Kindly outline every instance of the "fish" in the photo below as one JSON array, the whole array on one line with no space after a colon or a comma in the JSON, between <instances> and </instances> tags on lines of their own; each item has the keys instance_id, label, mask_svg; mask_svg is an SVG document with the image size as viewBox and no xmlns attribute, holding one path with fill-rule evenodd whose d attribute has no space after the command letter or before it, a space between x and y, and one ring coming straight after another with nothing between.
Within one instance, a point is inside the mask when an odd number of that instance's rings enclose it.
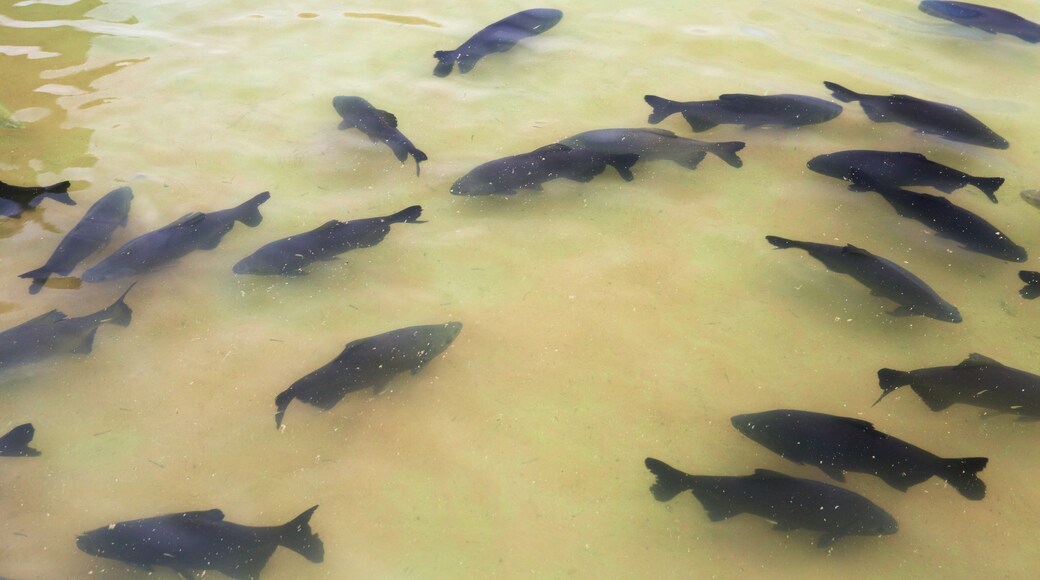
<instances>
[{"instance_id":1,"label":"fish","mask_svg":"<svg viewBox=\"0 0 1040 580\"><path fill-rule=\"evenodd\" d=\"M29 290L30 294L37 294L52 274L66 276L83 260L106 245L117 227L126 227L133 193L129 187L121 187L110 192L97 201L61 241L45 264L40 268L21 274L20 278L27 278L32 280Z\"/></svg>"},{"instance_id":2,"label":"fish","mask_svg":"<svg viewBox=\"0 0 1040 580\"><path fill-rule=\"evenodd\" d=\"M217 247L223 238L233 227L236 220L250 227L255 227L261 223L263 218L258 207L270 198L270 192L263 192L234 208L206 213L196 212L187 214L168 225L130 240L113 253L82 274L82 279L87 282L102 282L146 273L166 265L196 250L211 250Z\"/></svg>"},{"instance_id":3,"label":"fish","mask_svg":"<svg viewBox=\"0 0 1040 580\"><path fill-rule=\"evenodd\" d=\"M39 451L28 446L35 434L35 429L31 423L26 423L16 427L4 435L0 437L0 456L7 456L12 457L19 456L23 457L38 456L42 454Z\"/></svg>"},{"instance_id":4,"label":"fish","mask_svg":"<svg viewBox=\"0 0 1040 580\"><path fill-rule=\"evenodd\" d=\"M1040 296L1040 272L1023 270L1018 273L1020 278L1026 285L1019 291L1020 295L1024 298L1032 300Z\"/></svg>"},{"instance_id":5,"label":"fish","mask_svg":"<svg viewBox=\"0 0 1040 580\"><path fill-rule=\"evenodd\" d=\"M762 96L746 94L722 94L716 101L703 101L679 102L648 94L643 98L653 110L648 119L649 123L656 124L675 113L681 113L694 132L704 131L721 124L732 124L743 125L746 129L767 126L794 127L826 122L838 116L843 111L840 105L816 97L788 94Z\"/></svg>"},{"instance_id":6,"label":"fish","mask_svg":"<svg viewBox=\"0 0 1040 580\"><path fill-rule=\"evenodd\" d=\"M635 154L613 155L604 155L584 149L572 148L566 145L554 143L530 152L498 159L481 164L455 182L449 191L454 195L466 195L515 194L520 188L541 191L542 183L560 178L586 183L604 171L607 165L613 166L624 180L631 181L634 177L629 169L640 159Z\"/></svg>"},{"instance_id":7,"label":"fish","mask_svg":"<svg viewBox=\"0 0 1040 580\"><path fill-rule=\"evenodd\" d=\"M812 480L793 477L767 469L756 469L751 476L715 476L693 475L681 471L657 459L647 457L644 464L657 478L651 489L656 501L665 502L689 489L706 510L711 521L720 521L744 513L760 516L774 523L774 530L785 532L800 529L822 532L815 544L820 548L828 548L841 538L854 535L869 536L891 535L898 531L898 522L883 509L863 496L836 486Z\"/></svg>"},{"instance_id":8,"label":"fish","mask_svg":"<svg viewBox=\"0 0 1040 580\"><path fill-rule=\"evenodd\" d=\"M373 246L381 242L390 231L391 225L395 223L417 223L422 211L421 206L416 205L387 216L344 221L332 220L313 230L268 243L234 265L233 272L237 274L297 276L306 274L303 269L314 261L334 260L336 255L355 249Z\"/></svg>"},{"instance_id":9,"label":"fish","mask_svg":"<svg viewBox=\"0 0 1040 580\"><path fill-rule=\"evenodd\" d=\"M281 526L249 526L225 521L225 514L219 509L175 513L111 524L80 534L76 540L77 547L87 554L121 561L149 572L153 572L153 566L164 566L172 569L185 579L196 579L196 571L216 570L231 578L256 580L279 545L288 548L316 564L324 560L324 544L310 526L310 518L319 506L315 505Z\"/></svg>"},{"instance_id":10,"label":"fish","mask_svg":"<svg viewBox=\"0 0 1040 580\"><path fill-rule=\"evenodd\" d=\"M660 129L633 128L629 129L616 128L587 131L560 141L564 146L583 149L604 155L612 156L634 154L641 160L669 160L688 169L695 169L708 153L712 153L731 166L737 168L742 167L743 163L737 152L745 148L745 143L737 141L712 143L679 137L673 132Z\"/></svg>"},{"instance_id":11,"label":"fish","mask_svg":"<svg viewBox=\"0 0 1040 580\"><path fill-rule=\"evenodd\" d=\"M397 129L398 122L395 115L384 110L377 109L366 100L356 96L335 96L332 102L334 109L343 119L338 128L342 130L356 128L369 137L372 142L380 141L386 144L396 156L399 161L404 162L410 153L416 164L416 175L420 175L420 163L428 159L427 155L417 147Z\"/></svg>"},{"instance_id":12,"label":"fish","mask_svg":"<svg viewBox=\"0 0 1040 580\"><path fill-rule=\"evenodd\" d=\"M871 290L871 294L890 299L900 306L889 314L895 316L921 315L945 322L958 323L963 319L957 308L943 299L923 281L912 273L891 261L849 244L841 246L791 240L771 235L765 239L779 249L794 248L803 249L833 272L849 275Z\"/></svg>"},{"instance_id":13,"label":"fish","mask_svg":"<svg viewBox=\"0 0 1040 580\"><path fill-rule=\"evenodd\" d=\"M92 351L95 335L101 324L109 323L124 327L130 324L133 312L124 300L132 288L132 285L111 305L92 314L70 319L64 312L53 310L0 333L0 372L22 365L36 362L54 356L69 353L85 355Z\"/></svg>"},{"instance_id":14,"label":"fish","mask_svg":"<svg viewBox=\"0 0 1040 580\"><path fill-rule=\"evenodd\" d=\"M968 500L980 500L985 497L986 485L976 474L987 466L988 459L984 457L948 459L940 457L890 435L877 431L871 423L858 419L800 410L780 409L764 412L737 415L731 418L732 425L745 436L794 463L815 465L835 481L845 482L845 471L875 475L894 488L904 492L936 475L946 481Z\"/></svg>"},{"instance_id":15,"label":"fish","mask_svg":"<svg viewBox=\"0 0 1040 580\"><path fill-rule=\"evenodd\" d=\"M441 324L407 327L350 342L337 357L322 367L298 380L276 397L276 426L280 429L287 406L295 399L328 410L332 408L350 392L371 388L375 394L381 393L395 376L405 371L417 374L433 359L449 347L461 331L462 324L457 321Z\"/></svg>"},{"instance_id":16,"label":"fish","mask_svg":"<svg viewBox=\"0 0 1040 580\"><path fill-rule=\"evenodd\" d=\"M1018 420L1026 422L1040 421L1040 376L1007 366L978 353L973 353L956 366L933 367L909 371L902 371L884 368L877 372L882 393L874 405L899 388L908 384L932 411L938 412L958 403L1019 415Z\"/></svg>"},{"instance_id":17,"label":"fish","mask_svg":"<svg viewBox=\"0 0 1040 580\"><path fill-rule=\"evenodd\" d=\"M452 72L454 65L458 63L460 73L464 74L472 70L478 61L489 54L509 51L521 40L540 34L554 27L563 18L563 12L555 9L530 9L521 11L496 22L479 31L457 48L450 51L436 51L433 55L438 61L432 74L438 77L446 77Z\"/></svg>"},{"instance_id":18,"label":"fish","mask_svg":"<svg viewBox=\"0 0 1040 580\"><path fill-rule=\"evenodd\" d=\"M19 129L24 128L25 125L16 119L14 115L0 102L0 128L6 128Z\"/></svg>"},{"instance_id":19,"label":"fish","mask_svg":"<svg viewBox=\"0 0 1040 580\"><path fill-rule=\"evenodd\" d=\"M947 194L970 184L982 191L994 203L998 203L995 193L1003 184L1005 179L1001 177L976 177L930 160L920 153L865 150L850 150L816 156L806 164L809 169L818 173L852 182L849 189L862 191L869 188L853 181L854 174L866 176L872 181L889 187L928 186Z\"/></svg>"},{"instance_id":20,"label":"fish","mask_svg":"<svg viewBox=\"0 0 1040 580\"><path fill-rule=\"evenodd\" d=\"M1031 205L1035 207L1040 208L1040 189L1030 189L1028 190L1022 190L1020 193L1021 198L1025 201Z\"/></svg>"},{"instance_id":21,"label":"fish","mask_svg":"<svg viewBox=\"0 0 1040 580\"><path fill-rule=\"evenodd\" d=\"M865 113L870 120L877 123L894 122L910 127L922 133L935 135L948 140L997 149L1009 149L1009 143L982 122L959 107L900 94L886 95L872 95L856 93L836 83L825 81L824 85L831 91L834 97L843 102L859 101Z\"/></svg>"},{"instance_id":22,"label":"fish","mask_svg":"<svg viewBox=\"0 0 1040 580\"><path fill-rule=\"evenodd\" d=\"M924 0L919 4L919 9L926 14L951 21L966 27L976 28L994 34L1005 34L1015 36L1029 43L1040 43L1040 24L1028 20L1014 13L997 8L964 2L933 0Z\"/></svg>"},{"instance_id":23,"label":"fish","mask_svg":"<svg viewBox=\"0 0 1040 580\"><path fill-rule=\"evenodd\" d=\"M23 187L0 182L0 215L11 217L18 217L26 210L32 209L41 204L43 200L50 199L66 205L76 205L75 201L70 197L67 191L71 184L69 181L63 181L58 183L43 187Z\"/></svg>"}]
</instances>

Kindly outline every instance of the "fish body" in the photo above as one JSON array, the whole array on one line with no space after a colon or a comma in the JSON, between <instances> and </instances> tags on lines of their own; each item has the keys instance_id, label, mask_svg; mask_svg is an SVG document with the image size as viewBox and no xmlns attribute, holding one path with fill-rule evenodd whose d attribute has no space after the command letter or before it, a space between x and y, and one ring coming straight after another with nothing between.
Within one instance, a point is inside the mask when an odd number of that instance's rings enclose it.
<instances>
[{"instance_id":1,"label":"fish body","mask_svg":"<svg viewBox=\"0 0 1040 580\"><path fill-rule=\"evenodd\" d=\"M905 492L910 487L937 476L947 481L968 499L981 500L985 495L985 485L976 474L988 464L988 459L980 457L953 459L945 459L899 439L876 430L871 423L858 419L798 410L781 409L732 417L731 422L736 429L751 439L783 457L798 464L815 465L832 478L840 482L845 482L844 473L848 471L875 475L893 487Z\"/></svg>"},{"instance_id":2,"label":"fish body","mask_svg":"<svg viewBox=\"0 0 1040 580\"><path fill-rule=\"evenodd\" d=\"M111 238L116 228L126 226L133 194L129 187L122 187L110 192L93 204L80 221L68 233L58 245L51 256L42 267L20 275L21 278L31 279L30 294L36 294L52 274L66 276L83 260L106 245Z\"/></svg>"},{"instance_id":3,"label":"fish body","mask_svg":"<svg viewBox=\"0 0 1040 580\"><path fill-rule=\"evenodd\" d=\"M920 10L930 15L948 20L967 27L971 27L995 34L1006 34L1015 36L1029 43L1040 43L1040 24L1028 20L1014 13L996 8L963 2L936 0L923 0L919 6Z\"/></svg>"},{"instance_id":4,"label":"fish body","mask_svg":"<svg viewBox=\"0 0 1040 580\"><path fill-rule=\"evenodd\" d=\"M302 276L305 267L315 261L332 260L336 255L355 249L373 246L381 242L389 232L393 223L416 223L422 211L421 206L415 205L389 216L353 220L346 222L333 220L313 230L268 243L236 264L232 270L237 274Z\"/></svg>"},{"instance_id":5,"label":"fish body","mask_svg":"<svg viewBox=\"0 0 1040 580\"><path fill-rule=\"evenodd\" d=\"M35 430L32 424L26 423L16 427L4 435L0 437L0 456L22 456L24 457L41 455L39 451L28 446L35 434Z\"/></svg>"},{"instance_id":6,"label":"fish body","mask_svg":"<svg viewBox=\"0 0 1040 580\"><path fill-rule=\"evenodd\" d=\"M232 578L248 580L258 579L263 568L278 546L283 546L300 554L313 563L323 562L324 550L322 541L310 528L309 520L318 506L314 506L282 526L247 526L225 521L220 509L177 513L116 523L83 533L77 537L77 547L88 554L121 561L151 571L153 566L170 567L184 578L196 578L196 571L216 570Z\"/></svg>"},{"instance_id":7,"label":"fish body","mask_svg":"<svg viewBox=\"0 0 1040 580\"><path fill-rule=\"evenodd\" d=\"M508 51L523 39L540 34L556 25L563 17L562 11L554 9L529 9L511 15L486 27L474 35L456 49L451 51L436 51L433 56L439 61L434 70L434 76L445 77L451 73L457 61L460 73L464 74L472 70L480 59L490 54Z\"/></svg>"},{"instance_id":8,"label":"fish body","mask_svg":"<svg viewBox=\"0 0 1040 580\"><path fill-rule=\"evenodd\" d=\"M719 521L744 513L760 516L775 523L774 529L780 531L803 529L822 533L815 545L825 549L842 537L854 535L873 536L893 534L898 531L898 524L890 514L863 496L832 485L811 480L791 477L774 471L759 469L749 476L712 476L692 475L676 469L657 459L647 458L644 465L658 478L650 490L658 501L667 501L689 489L705 508L711 521Z\"/></svg>"},{"instance_id":9,"label":"fish body","mask_svg":"<svg viewBox=\"0 0 1040 580\"><path fill-rule=\"evenodd\" d=\"M970 356L956 366L935 367L908 371L901 371L885 368L878 370L879 384L883 392L878 402L899 387L909 385L932 411L942 411L957 403L1020 415L1019 421L1040 421L1040 376L1006 366L992 359L973 352Z\"/></svg>"},{"instance_id":10,"label":"fish body","mask_svg":"<svg viewBox=\"0 0 1040 580\"><path fill-rule=\"evenodd\" d=\"M1019 292L1022 297L1031 300L1040 297L1040 272L1023 270L1019 272L1020 279L1026 284Z\"/></svg>"},{"instance_id":11,"label":"fish body","mask_svg":"<svg viewBox=\"0 0 1040 580\"><path fill-rule=\"evenodd\" d=\"M721 124L735 124L750 128L766 126L793 127L825 122L837 117L843 109L840 105L816 97L788 94L762 96L746 94L725 94L713 101L678 102L647 94L643 99L654 109L647 122L655 124L676 113L681 113L694 132L704 131Z\"/></svg>"},{"instance_id":12,"label":"fish body","mask_svg":"<svg viewBox=\"0 0 1040 580\"><path fill-rule=\"evenodd\" d=\"M196 250L210 250L216 247L237 221L251 227L259 225L263 219L258 207L270 198L269 192L264 192L236 207L208 213L191 213L160 229L144 234L131 240L83 274L82 279L87 282L101 282L146 273L166 265Z\"/></svg>"},{"instance_id":13,"label":"fish body","mask_svg":"<svg viewBox=\"0 0 1040 580\"><path fill-rule=\"evenodd\" d=\"M922 280L907 270L891 261L849 244L845 246L832 245L791 240L774 236L766 236L767 241L780 249L793 248L803 249L833 272L849 275L871 290L872 295L888 298L901 306L889 314L897 316L910 315L922 315L946 322L959 323L962 318L957 308L944 300Z\"/></svg>"},{"instance_id":14,"label":"fish body","mask_svg":"<svg viewBox=\"0 0 1040 580\"><path fill-rule=\"evenodd\" d=\"M285 411L292 400L296 399L327 410L331 409L348 393L371 387L376 394L384 390L394 376L406 371L416 374L451 344L461 331L462 324L457 321L443 324L407 327L370 337L359 339L348 343L340 355L322 367L300 379L276 397L276 425L280 428Z\"/></svg>"},{"instance_id":15,"label":"fish body","mask_svg":"<svg viewBox=\"0 0 1040 580\"><path fill-rule=\"evenodd\" d=\"M394 114L376 108L363 98L355 96L335 96L332 102L334 108L343 119L338 128L342 130L356 128L369 137L372 142L383 142L390 148L399 161L404 162L410 153L416 164L416 174L419 175L421 162L428 159L427 155L416 147L397 127L398 122Z\"/></svg>"},{"instance_id":16,"label":"fish body","mask_svg":"<svg viewBox=\"0 0 1040 580\"><path fill-rule=\"evenodd\" d=\"M983 123L959 107L926 100L906 95L870 95L857 93L835 83L827 81L823 84L831 91L834 97L844 102L859 101L865 113L870 120L878 123L895 122L912 128L922 133L936 135L948 140L997 149L1006 149L1010 146L1007 141Z\"/></svg>"},{"instance_id":17,"label":"fish body","mask_svg":"<svg viewBox=\"0 0 1040 580\"><path fill-rule=\"evenodd\" d=\"M612 165L627 182L633 179L630 169L640 157L634 154L614 155L604 155L586 149L572 148L566 145L555 143L530 152L494 160L480 165L455 182L450 191L454 195L514 194L520 189L540 190L543 183L554 179L563 178L583 183L588 182L604 171L607 165Z\"/></svg>"},{"instance_id":18,"label":"fish body","mask_svg":"<svg viewBox=\"0 0 1040 580\"><path fill-rule=\"evenodd\" d=\"M33 186L29 187L15 186L0 182L0 215L11 217L18 217L23 211L34 208L40 204L45 199L51 199L67 205L76 205L75 201L68 195L67 191L71 184L68 180L48 186L42 187Z\"/></svg>"},{"instance_id":19,"label":"fish body","mask_svg":"<svg viewBox=\"0 0 1040 580\"><path fill-rule=\"evenodd\" d=\"M584 149L607 156L636 154L643 161L668 160L688 169L695 169L708 153L715 155L733 167L740 168L743 163L736 153L745 147L745 143L736 141L730 142L706 142L680 137L668 130L636 128L628 129L619 128L587 131L562 140L560 143L574 149Z\"/></svg>"}]
</instances>

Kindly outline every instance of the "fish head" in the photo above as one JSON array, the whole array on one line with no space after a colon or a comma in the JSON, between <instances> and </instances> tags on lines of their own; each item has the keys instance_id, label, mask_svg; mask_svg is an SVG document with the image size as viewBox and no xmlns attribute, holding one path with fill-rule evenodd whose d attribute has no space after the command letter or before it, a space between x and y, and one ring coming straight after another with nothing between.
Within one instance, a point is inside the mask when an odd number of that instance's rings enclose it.
<instances>
[{"instance_id":1,"label":"fish head","mask_svg":"<svg viewBox=\"0 0 1040 580\"><path fill-rule=\"evenodd\" d=\"M887 535L895 534L898 530L898 524L895 518L879 507L873 505L873 509L867 510L857 523L857 527L856 534L868 536Z\"/></svg>"},{"instance_id":2,"label":"fish head","mask_svg":"<svg viewBox=\"0 0 1040 580\"><path fill-rule=\"evenodd\" d=\"M103 261L83 273L81 279L86 282L101 282L133 276L139 273L136 269L126 266L122 266L113 261L109 263Z\"/></svg>"},{"instance_id":3,"label":"fish head","mask_svg":"<svg viewBox=\"0 0 1040 580\"><path fill-rule=\"evenodd\" d=\"M752 413L736 415L731 418L731 424L746 437L783 456L783 444L778 438L776 425L782 418L775 412Z\"/></svg>"},{"instance_id":4,"label":"fish head","mask_svg":"<svg viewBox=\"0 0 1040 580\"><path fill-rule=\"evenodd\" d=\"M839 158L839 154L826 154L817 156L811 159L807 163L807 168L817 173L831 177L839 178L843 178L849 170L849 164L843 160Z\"/></svg>"},{"instance_id":5,"label":"fish head","mask_svg":"<svg viewBox=\"0 0 1040 580\"><path fill-rule=\"evenodd\" d=\"M963 321L962 316L957 308L951 304L944 302L941 303L929 308L929 311L923 313L930 317L943 321L954 323L959 323Z\"/></svg>"},{"instance_id":6,"label":"fish head","mask_svg":"<svg viewBox=\"0 0 1040 580\"><path fill-rule=\"evenodd\" d=\"M372 105L366 100L360 97L354 96L335 96L332 102L334 108L340 116L346 119L352 119L361 111L372 109Z\"/></svg>"},{"instance_id":7,"label":"fish head","mask_svg":"<svg viewBox=\"0 0 1040 580\"><path fill-rule=\"evenodd\" d=\"M429 327L428 343L431 351L440 352L446 349L457 337L461 331L462 323L458 322L449 322L442 325L436 325Z\"/></svg>"},{"instance_id":8,"label":"fish head","mask_svg":"<svg viewBox=\"0 0 1040 580\"><path fill-rule=\"evenodd\" d=\"M114 524L83 533L77 537L76 544L81 551L92 555L119 559L122 552L127 549L127 544L121 533L121 524Z\"/></svg>"},{"instance_id":9,"label":"fish head","mask_svg":"<svg viewBox=\"0 0 1040 580\"><path fill-rule=\"evenodd\" d=\"M269 260L263 255L257 252L242 259L233 266L233 273L241 275L278 275L283 273L287 269L284 265L275 260Z\"/></svg>"},{"instance_id":10,"label":"fish head","mask_svg":"<svg viewBox=\"0 0 1040 580\"><path fill-rule=\"evenodd\" d=\"M493 184L486 179L481 177L475 173L471 172L457 180L450 189L450 193L454 195L470 196L483 195L487 195L493 193Z\"/></svg>"}]
</instances>

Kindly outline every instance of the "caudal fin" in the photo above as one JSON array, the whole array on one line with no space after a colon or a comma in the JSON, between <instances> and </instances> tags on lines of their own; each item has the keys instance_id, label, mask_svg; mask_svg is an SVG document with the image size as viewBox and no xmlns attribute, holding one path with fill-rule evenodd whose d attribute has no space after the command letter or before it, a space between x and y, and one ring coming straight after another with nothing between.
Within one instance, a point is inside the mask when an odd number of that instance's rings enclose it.
<instances>
[{"instance_id":1,"label":"caudal fin","mask_svg":"<svg viewBox=\"0 0 1040 580\"><path fill-rule=\"evenodd\" d=\"M656 476L656 481L650 489L656 500L663 502L668 501L684 491L691 489L690 480L691 476L670 466L662 461L647 457L644 462L645 466Z\"/></svg>"},{"instance_id":2,"label":"caudal fin","mask_svg":"<svg viewBox=\"0 0 1040 580\"><path fill-rule=\"evenodd\" d=\"M279 538L279 544L300 554L312 562L319 563L323 561L324 555L323 543L317 534L313 533L308 521L319 506L315 505L281 527L281 532Z\"/></svg>"},{"instance_id":3,"label":"caudal fin","mask_svg":"<svg viewBox=\"0 0 1040 580\"><path fill-rule=\"evenodd\" d=\"M1000 188L1004 183L1005 179L1001 177L993 177L991 178L973 178L971 183L983 192L993 203L997 203L998 201L995 195L996 190Z\"/></svg>"},{"instance_id":4,"label":"caudal fin","mask_svg":"<svg viewBox=\"0 0 1040 580\"><path fill-rule=\"evenodd\" d=\"M982 457L971 457L973 458L943 459L943 463L937 475L945 480L966 498L972 500L982 500L985 496L987 485L976 475L987 466L988 458Z\"/></svg>"},{"instance_id":5,"label":"caudal fin","mask_svg":"<svg viewBox=\"0 0 1040 580\"><path fill-rule=\"evenodd\" d=\"M132 317L132 309L123 301L127 295L136 284L134 281L127 289L114 303L103 311L102 316L103 321L121 326L126 327L130 324Z\"/></svg>"},{"instance_id":6,"label":"caudal fin","mask_svg":"<svg viewBox=\"0 0 1040 580\"><path fill-rule=\"evenodd\" d=\"M679 102L669 100L658 96L651 95L647 95L643 98L647 104L651 106L653 110L648 118L648 122L652 124L656 124L668 117L680 111Z\"/></svg>"},{"instance_id":7,"label":"caudal fin","mask_svg":"<svg viewBox=\"0 0 1040 580\"><path fill-rule=\"evenodd\" d=\"M422 212L422 207L419 205L414 205L390 215L385 218L385 221L391 223L416 223Z\"/></svg>"},{"instance_id":8,"label":"caudal fin","mask_svg":"<svg viewBox=\"0 0 1040 580\"><path fill-rule=\"evenodd\" d=\"M29 288L29 293L33 295L38 293L46 283L51 274L53 273L51 269L46 266L18 275L21 278L31 279L32 283Z\"/></svg>"},{"instance_id":9,"label":"caudal fin","mask_svg":"<svg viewBox=\"0 0 1040 580\"><path fill-rule=\"evenodd\" d=\"M419 176L420 174L420 163L427 160L428 156L422 151L414 147L412 147L410 151L415 161L416 165L416 175Z\"/></svg>"},{"instance_id":10,"label":"caudal fin","mask_svg":"<svg viewBox=\"0 0 1040 580\"><path fill-rule=\"evenodd\" d=\"M31 423L26 423L16 427L6 434L0 437L0 456L20 456L24 457L37 456L41 454L38 450L33 449L28 446L35 434L35 429Z\"/></svg>"},{"instance_id":11,"label":"caudal fin","mask_svg":"<svg viewBox=\"0 0 1040 580\"><path fill-rule=\"evenodd\" d=\"M777 248L782 249L790 248L799 246L799 243L796 241L780 237L779 236L767 235L766 240Z\"/></svg>"},{"instance_id":12,"label":"caudal fin","mask_svg":"<svg viewBox=\"0 0 1040 580\"><path fill-rule=\"evenodd\" d=\"M254 227L258 225L262 222L263 218L258 207L270 198L270 193L265 191L248 200L236 208L237 210L235 219L247 226Z\"/></svg>"},{"instance_id":13,"label":"caudal fin","mask_svg":"<svg viewBox=\"0 0 1040 580\"><path fill-rule=\"evenodd\" d=\"M710 151L731 166L735 168L740 168L743 164L742 159L735 154L745 147L745 142L733 141L731 142L720 142L714 144Z\"/></svg>"},{"instance_id":14,"label":"caudal fin","mask_svg":"<svg viewBox=\"0 0 1040 580\"><path fill-rule=\"evenodd\" d=\"M68 180L48 186L42 188L42 193L33 198L29 203L29 207L36 207L46 198L68 205L76 205L76 202L68 195L67 191L71 184Z\"/></svg>"},{"instance_id":15,"label":"caudal fin","mask_svg":"<svg viewBox=\"0 0 1040 580\"><path fill-rule=\"evenodd\" d=\"M898 388L911 384L911 373L886 368L882 368L877 373L880 387L883 393L872 406L876 405L886 396Z\"/></svg>"},{"instance_id":16,"label":"caudal fin","mask_svg":"<svg viewBox=\"0 0 1040 580\"><path fill-rule=\"evenodd\" d=\"M1026 285L1019 291L1020 295L1027 299L1031 300L1040 297L1040 272L1023 270L1018 273L1020 278Z\"/></svg>"},{"instance_id":17,"label":"caudal fin","mask_svg":"<svg viewBox=\"0 0 1040 580\"><path fill-rule=\"evenodd\" d=\"M838 84L829 81L825 81L824 84L826 88L832 91L832 96L845 103L856 101L860 99L861 95Z\"/></svg>"},{"instance_id":18,"label":"caudal fin","mask_svg":"<svg viewBox=\"0 0 1040 580\"><path fill-rule=\"evenodd\" d=\"M282 425L283 418L288 406L293 400L296 397L292 387L278 394L275 401L276 405L276 413L275 417L276 421L276 427L280 429Z\"/></svg>"},{"instance_id":19,"label":"caudal fin","mask_svg":"<svg viewBox=\"0 0 1040 580\"><path fill-rule=\"evenodd\" d=\"M439 61L433 72L433 74L438 77L443 77L447 76L452 72L457 56L456 51L437 51L432 55Z\"/></svg>"}]
</instances>

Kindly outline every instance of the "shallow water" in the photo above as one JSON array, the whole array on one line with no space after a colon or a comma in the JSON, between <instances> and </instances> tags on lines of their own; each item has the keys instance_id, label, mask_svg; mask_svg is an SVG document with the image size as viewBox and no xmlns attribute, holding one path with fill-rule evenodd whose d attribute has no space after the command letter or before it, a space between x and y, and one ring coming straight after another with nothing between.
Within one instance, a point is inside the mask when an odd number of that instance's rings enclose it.
<instances>
[{"instance_id":1,"label":"shallow water","mask_svg":"<svg viewBox=\"0 0 1040 580\"><path fill-rule=\"evenodd\" d=\"M0 7L0 100L26 127L0 130L0 180L26 184L72 180L76 208L48 202L19 220L1 221L0 327L8 328L55 307L77 316L109 305L127 281L28 293L17 274L38 267L92 202L122 184L136 193L129 222L105 251L189 212L224 209L270 189L259 228L236 225L220 246L143 277L127 299L135 314L130 327L102 326L90 357L62 357L12 373L0 383L0 431L31 420L41 458L0 460L0 575L12 578L138 578L147 574L76 550L75 534L115 521L218 506L234 522L273 526L318 503L312 525L326 543L326 561L317 566L282 548L270 559L265 578L328 578L809 576L1022 577L1035 567L1040 494L1035 486L1037 426L959 406L934 414L911 392L897 392L878 405L876 371L955 364L974 351L1037 373L1037 305L1018 297L1017 265L960 250L913 222L904 223L876 194L855 193L804 168L812 155L852 148L911 149L974 174L1005 176L998 206L969 186L949 199L985 217L1034 254L1040 251L1039 213L1017 194L1039 184L1040 105L1035 98L1038 46L957 26L918 12L912 2L680 3L569 2L559 26L505 54L488 57L466 76L432 77L433 51L454 48L479 28L526 6L511 3L385 2L346 5L331 1L26 2ZM850 473L847 486L879 503L901 522L898 535L843 539L826 553L808 531L774 533L766 521L748 515L713 524L689 493L663 505L653 500L643 459L649 454L693 473L742 475L760 467L824 481L820 470L790 464L737 433L728 417L782 406L858 417L942 456L989 456L987 499L971 503L935 478L903 494L873 477ZM543 192L492 199L449 196L451 182L482 161L527 151L588 129L645 126L647 92L679 100L709 99L726 92L827 96L824 79L867 93L904 93L963 106L1013 143L1006 152L961 145L870 122L855 103L833 122L794 130L715 128L697 138L747 141L741 170L710 157L693 173L669 162L639 164L630 184L609 170L589 184L554 181ZM450 321L466 325L453 346L418 375L401 375L384 394L354 393L328 413L294 402L282 433L273 428L274 395L332 358L351 340L406 326ZM963 324L887 316L892 306L798 251L773 252L766 235L861 246L904 264L961 309ZM301 278L235 277L230 266L264 243L335 220L385 215L419 202L429 223L395 225L383 244L314 266ZM356 131L339 132L331 98L356 94L397 115L402 131L429 155L420 175ZM1008 0L1001 7L1040 19L1033 3ZM689 137L689 126L675 116L659 126Z\"/></svg>"}]
</instances>

